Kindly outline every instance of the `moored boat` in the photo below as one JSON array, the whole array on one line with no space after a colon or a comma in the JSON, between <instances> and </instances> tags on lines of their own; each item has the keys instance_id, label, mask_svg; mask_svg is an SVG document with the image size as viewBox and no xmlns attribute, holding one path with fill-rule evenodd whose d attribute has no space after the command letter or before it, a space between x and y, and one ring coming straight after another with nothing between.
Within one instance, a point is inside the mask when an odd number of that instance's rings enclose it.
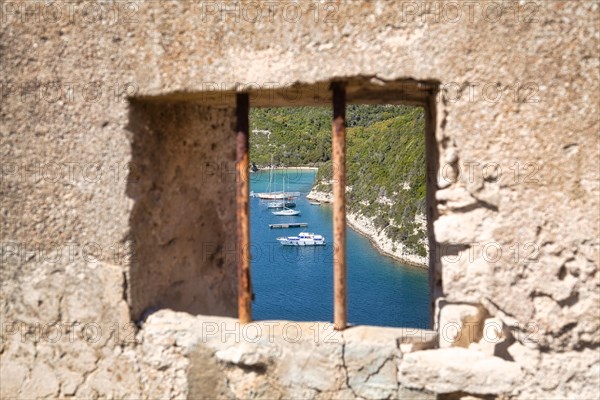
<instances>
[{"instance_id":1,"label":"moored boat","mask_svg":"<svg viewBox=\"0 0 600 400\"><path fill-rule=\"evenodd\" d=\"M273 215L282 216L296 216L301 214L301 212L296 210L292 210L284 207L284 209L280 211L276 211L272 212Z\"/></svg>"},{"instance_id":2,"label":"moored boat","mask_svg":"<svg viewBox=\"0 0 600 400\"><path fill-rule=\"evenodd\" d=\"M273 202L269 202L267 206L270 208L276 209L279 208L292 208L296 207L296 203L294 202L274 201Z\"/></svg>"},{"instance_id":3,"label":"moored boat","mask_svg":"<svg viewBox=\"0 0 600 400\"><path fill-rule=\"evenodd\" d=\"M292 200L300 196L302 194L299 192L263 192L261 193L256 193L255 196L261 199L268 200Z\"/></svg>"},{"instance_id":4,"label":"moored boat","mask_svg":"<svg viewBox=\"0 0 600 400\"><path fill-rule=\"evenodd\" d=\"M280 237L276 240L280 242L280 244L288 246L318 246L325 245L325 240L324 236L312 233L302 232L296 236Z\"/></svg>"},{"instance_id":5,"label":"moored boat","mask_svg":"<svg viewBox=\"0 0 600 400\"><path fill-rule=\"evenodd\" d=\"M271 168L269 178L269 186L268 184L267 192L253 193L254 196L264 200L293 200L302 194L299 192L286 192L285 187L285 177L283 183L283 191L278 191L274 190L276 186L276 177L274 177Z\"/></svg>"}]
</instances>

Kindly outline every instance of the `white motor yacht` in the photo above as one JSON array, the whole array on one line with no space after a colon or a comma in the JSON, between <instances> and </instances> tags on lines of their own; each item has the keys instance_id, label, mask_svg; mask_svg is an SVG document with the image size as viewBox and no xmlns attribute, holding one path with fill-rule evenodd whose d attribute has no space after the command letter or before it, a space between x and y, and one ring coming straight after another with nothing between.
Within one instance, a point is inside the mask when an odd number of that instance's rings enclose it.
<instances>
[{"instance_id":1,"label":"white motor yacht","mask_svg":"<svg viewBox=\"0 0 600 400\"><path fill-rule=\"evenodd\" d=\"M318 235L313 233L301 232L296 236L280 237L276 239L283 245L292 246L314 246L325 245L325 239L322 235Z\"/></svg>"}]
</instances>

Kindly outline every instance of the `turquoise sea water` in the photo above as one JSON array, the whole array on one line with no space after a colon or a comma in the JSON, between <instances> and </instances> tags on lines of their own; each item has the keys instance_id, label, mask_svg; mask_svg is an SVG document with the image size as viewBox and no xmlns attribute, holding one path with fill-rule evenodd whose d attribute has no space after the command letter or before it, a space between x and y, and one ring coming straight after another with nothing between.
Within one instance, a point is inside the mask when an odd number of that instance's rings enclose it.
<instances>
[{"instance_id":1,"label":"turquoise sea water","mask_svg":"<svg viewBox=\"0 0 600 400\"><path fill-rule=\"evenodd\" d=\"M306 197L312 186L315 178L315 170L275 170L273 175L277 185L276 190L281 190L282 180L286 176L286 191L298 191L304 194L296 200L298 210L302 212L301 216L273 216L265 201L254 197L250 199L252 257L252 280L256 297L253 306L253 318L257 320L274 319L283 319L299 321L333 321L333 280L332 207L327 205L315 206L310 204ZM429 298L428 275L426 270L403 265L396 261L379 253L370 243L368 239L348 228L347 237L348 291L348 319L351 324L429 328ZM276 241L276 237L297 235L301 230L325 235L327 245L315 247L296 247L282 246ZM250 190L257 192L267 191L269 180L269 171L261 171L251 174ZM308 222L309 228L269 229L269 224L287 222Z\"/></svg>"}]
</instances>

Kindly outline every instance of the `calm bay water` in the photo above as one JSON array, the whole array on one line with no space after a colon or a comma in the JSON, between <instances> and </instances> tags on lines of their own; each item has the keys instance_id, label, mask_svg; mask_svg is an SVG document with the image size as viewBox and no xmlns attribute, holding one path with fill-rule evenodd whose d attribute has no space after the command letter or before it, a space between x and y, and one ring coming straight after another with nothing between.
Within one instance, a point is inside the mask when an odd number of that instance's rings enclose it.
<instances>
[{"instance_id":1,"label":"calm bay water","mask_svg":"<svg viewBox=\"0 0 600 400\"><path fill-rule=\"evenodd\" d=\"M274 216L267 207L266 201L255 198L250 199L252 257L252 278L256 298L253 304L253 316L255 320L282 319L301 321L333 321L333 232L332 209L329 205L313 206L305 197L312 187L315 177L315 170L274 170L273 177L277 184L276 190L282 190L282 177L286 177L286 191L298 191L304 194L296 200L298 210L302 212L301 216ZM348 228L347 238L348 286L348 319L351 324L429 328L429 299L428 274L426 270L403 265L388 257L381 255L370 243L368 239ZM327 246L299 247L282 246L276 241L276 237L297 235L301 230L325 235ZM250 190L257 192L267 191L269 180L269 170L251 174ZM307 222L309 228L269 229L268 223Z\"/></svg>"}]
</instances>

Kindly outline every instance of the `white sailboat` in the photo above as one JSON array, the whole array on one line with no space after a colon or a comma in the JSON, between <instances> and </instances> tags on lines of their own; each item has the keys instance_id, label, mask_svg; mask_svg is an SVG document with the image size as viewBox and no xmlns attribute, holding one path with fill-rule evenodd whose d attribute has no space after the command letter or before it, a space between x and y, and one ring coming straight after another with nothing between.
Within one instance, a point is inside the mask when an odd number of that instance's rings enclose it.
<instances>
[{"instance_id":1,"label":"white sailboat","mask_svg":"<svg viewBox=\"0 0 600 400\"><path fill-rule=\"evenodd\" d=\"M295 198L300 196L302 194L299 192L293 192L285 193L281 192L275 193L276 192L272 193L260 193L256 194L256 198L257 197L264 200L292 200Z\"/></svg>"},{"instance_id":2,"label":"white sailboat","mask_svg":"<svg viewBox=\"0 0 600 400\"><path fill-rule=\"evenodd\" d=\"M276 209L283 208L291 208L296 207L296 203L292 201L280 200L276 200L268 203L268 208ZM285 193L285 179L284 177L283 184L284 192L282 193Z\"/></svg>"},{"instance_id":3,"label":"white sailboat","mask_svg":"<svg viewBox=\"0 0 600 400\"><path fill-rule=\"evenodd\" d=\"M296 203L291 201L287 201L284 199L280 200L278 200L272 201L267 203L267 207L273 209L287 208L291 208L296 207ZM273 183L273 187L276 188L276 177ZM284 180L283 186L285 189L285 177ZM271 184L269 184L270 188Z\"/></svg>"},{"instance_id":4,"label":"white sailboat","mask_svg":"<svg viewBox=\"0 0 600 400\"><path fill-rule=\"evenodd\" d=\"M302 194L299 192L294 192L286 193L285 190L281 192L277 192L272 190L273 178L273 160L271 156L270 174L269 181L269 185L266 192L254 193L254 197L257 197L264 200L292 200L300 196Z\"/></svg>"},{"instance_id":5,"label":"white sailboat","mask_svg":"<svg viewBox=\"0 0 600 400\"><path fill-rule=\"evenodd\" d=\"M282 209L284 210L272 212L273 215L282 216L296 216L301 214L301 212L297 210L292 210L285 205L284 203ZM283 184L283 193L285 193L285 179L284 177ZM295 207L295 203L293 203L294 205Z\"/></svg>"}]
</instances>

